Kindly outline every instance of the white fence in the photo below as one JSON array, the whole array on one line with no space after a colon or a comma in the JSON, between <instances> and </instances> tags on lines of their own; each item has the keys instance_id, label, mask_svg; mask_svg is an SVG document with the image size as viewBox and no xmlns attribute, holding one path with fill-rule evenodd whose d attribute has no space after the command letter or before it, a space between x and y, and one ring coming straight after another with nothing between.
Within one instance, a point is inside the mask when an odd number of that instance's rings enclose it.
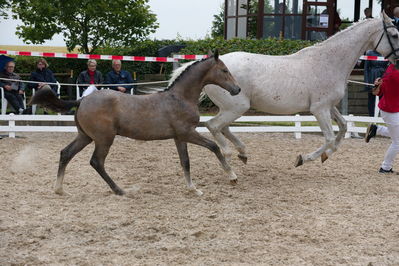
<instances>
[{"instance_id":1,"label":"white fence","mask_svg":"<svg viewBox=\"0 0 399 266\"><path fill-rule=\"evenodd\" d=\"M303 126L301 122L311 122L316 121L315 116L304 116L296 115L294 116L244 116L239 118L234 122L294 122L293 126L256 125L252 126L234 126L230 127L232 132L293 132L294 134L295 138L301 138L301 133L308 132L322 132L319 126ZM0 115L0 121L7 121L8 125L0 126L0 132L7 132L10 138L15 138L17 132L77 132L77 128L74 126L37 126L29 125L29 121L74 121L74 115L18 115L10 114L8 115ZM345 137L350 137L350 133L366 133L366 127L356 127L353 122L383 123L382 118L376 117L356 116L351 115L343 117L348 121L348 131ZM201 116L199 121L204 122L211 119L213 116ZM198 127L197 132L210 132L204 127ZM26 125L16 125L16 121L26 121ZM334 131L338 131L338 126L333 126Z\"/></svg>"}]
</instances>

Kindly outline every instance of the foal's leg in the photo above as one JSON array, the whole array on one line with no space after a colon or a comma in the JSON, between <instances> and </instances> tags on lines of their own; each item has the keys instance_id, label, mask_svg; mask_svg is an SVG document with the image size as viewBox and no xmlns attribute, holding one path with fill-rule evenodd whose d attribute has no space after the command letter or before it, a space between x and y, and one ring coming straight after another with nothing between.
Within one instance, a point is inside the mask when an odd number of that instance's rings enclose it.
<instances>
[{"instance_id":1,"label":"foal's leg","mask_svg":"<svg viewBox=\"0 0 399 266\"><path fill-rule=\"evenodd\" d=\"M221 152L220 149L216 143L204 137L194 130L193 129L190 133L183 137L184 141L191 143L208 148L210 150L216 155L224 170L229 176L230 182L233 184L237 183L237 177L230 166L227 162L224 156Z\"/></svg>"},{"instance_id":2,"label":"foal's leg","mask_svg":"<svg viewBox=\"0 0 399 266\"><path fill-rule=\"evenodd\" d=\"M334 132L333 131L331 121L331 117L330 110L324 109L323 110L317 111L312 111L315 116L324 135L326 141L324 145L322 146L317 150L315 152L304 155L299 155L296 160L295 165L297 167L309 161L312 161L319 157L329 148L329 149L333 149L335 140Z\"/></svg>"},{"instance_id":3,"label":"foal's leg","mask_svg":"<svg viewBox=\"0 0 399 266\"><path fill-rule=\"evenodd\" d=\"M192 181L190 174L190 166L189 157L187 149L187 142L183 142L175 138L175 142L179 156L181 165L184 171L184 175L189 189L195 191L197 195L201 196L203 194L200 190L196 189L196 188Z\"/></svg>"},{"instance_id":4,"label":"foal's leg","mask_svg":"<svg viewBox=\"0 0 399 266\"><path fill-rule=\"evenodd\" d=\"M336 151L342 140L347 130L347 123L346 121L340 113L338 109L334 106L331 110L331 114L333 119L335 120L338 125L339 129L339 131L336 137L333 149L327 149L322 155L322 162L324 162L332 153Z\"/></svg>"},{"instance_id":5,"label":"foal's leg","mask_svg":"<svg viewBox=\"0 0 399 266\"><path fill-rule=\"evenodd\" d=\"M107 184L108 184L115 194L119 195L123 195L124 191L117 186L111 178L106 172L104 166L105 159L113 142L115 135L107 137L100 139L96 139L95 142L95 149L93 153L92 157L90 161L91 166L97 171Z\"/></svg>"},{"instance_id":6,"label":"foal's leg","mask_svg":"<svg viewBox=\"0 0 399 266\"><path fill-rule=\"evenodd\" d=\"M86 135L81 133L79 133L75 140L71 142L68 146L63 149L60 154L60 158L58 171L56 183L55 188L55 193L60 195L64 194L62 186L66 167L67 165L74 156L90 143L92 142L92 139Z\"/></svg>"}]
</instances>

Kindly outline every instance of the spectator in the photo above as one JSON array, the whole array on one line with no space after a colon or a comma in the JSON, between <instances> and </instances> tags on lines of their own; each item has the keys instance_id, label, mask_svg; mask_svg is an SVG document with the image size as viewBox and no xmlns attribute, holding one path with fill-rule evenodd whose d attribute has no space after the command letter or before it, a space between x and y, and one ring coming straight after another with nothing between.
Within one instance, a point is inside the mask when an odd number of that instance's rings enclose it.
<instances>
[{"instance_id":1,"label":"spectator","mask_svg":"<svg viewBox=\"0 0 399 266\"><path fill-rule=\"evenodd\" d=\"M57 82L52 71L48 68L48 64L46 60L44 58L40 58L37 62L36 67L37 65L37 69L33 72L31 73L30 80L39 82L41 83L29 83L28 86L31 89L39 90L40 89L45 85L47 85L47 82L51 83L55 83ZM57 93L57 86L55 85L50 85L51 89L56 93Z\"/></svg>"},{"instance_id":2,"label":"spectator","mask_svg":"<svg viewBox=\"0 0 399 266\"><path fill-rule=\"evenodd\" d=\"M7 100L11 105L15 112L19 114L25 114L29 113L29 110L25 110L23 99L24 95L24 83L17 81L12 81L0 80L0 87L4 87L4 95ZM15 61L9 61L5 66L4 70L0 74L0 78L12 79L17 80L22 80L18 74L14 73L15 65Z\"/></svg>"},{"instance_id":3,"label":"spectator","mask_svg":"<svg viewBox=\"0 0 399 266\"><path fill-rule=\"evenodd\" d=\"M82 71L79 75L77 81L78 84L102 84L103 82L103 77L101 72L97 70L96 71L97 64L96 60L92 59L89 59L87 63L88 69L89 70ZM86 96L95 90L100 89L93 85L89 86L79 86L80 91L80 95L85 96ZM86 92L85 92L87 88L91 88Z\"/></svg>"},{"instance_id":4,"label":"spectator","mask_svg":"<svg viewBox=\"0 0 399 266\"><path fill-rule=\"evenodd\" d=\"M399 31L399 7L395 7L393 10L394 22L393 20L394 25L398 28Z\"/></svg>"},{"instance_id":5,"label":"spectator","mask_svg":"<svg viewBox=\"0 0 399 266\"><path fill-rule=\"evenodd\" d=\"M364 64L364 82L369 84L374 83L374 81L378 78L382 77L387 67L388 63L384 61L372 61L366 60ZM369 92L368 93L368 112L369 116L373 117L374 116L375 104L376 97L372 92L372 87L370 86L365 86L364 92L365 91ZM370 50L366 52L366 56L382 56L382 55L375 51L371 50Z\"/></svg>"},{"instance_id":6,"label":"spectator","mask_svg":"<svg viewBox=\"0 0 399 266\"><path fill-rule=\"evenodd\" d=\"M372 16L372 9L369 7L365 8L364 11L365 19L370 19L374 18Z\"/></svg>"},{"instance_id":7,"label":"spectator","mask_svg":"<svg viewBox=\"0 0 399 266\"><path fill-rule=\"evenodd\" d=\"M396 156L399 151L399 64L397 59L396 64L391 64L387 69L382 79L380 78L376 79L374 83L376 87L373 90L373 94L377 95L382 97L378 105L381 111L381 116L385 122L386 126L372 124L368 127L365 139L366 143L368 143L370 139L374 137L378 134L379 135L390 137L392 142L385 154L384 160L379 170L380 173L393 173L393 163Z\"/></svg>"},{"instance_id":8,"label":"spectator","mask_svg":"<svg viewBox=\"0 0 399 266\"><path fill-rule=\"evenodd\" d=\"M106 84L131 84L135 82L129 72L121 69L122 64L120 60L113 60L112 63L112 68L113 70L107 73L105 81ZM134 89L133 85L128 85L118 86L114 85L116 86L109 86L109 88L115 90L119 91L123 93L130 93L133 88L134 91Z\"/></svg>"}]
</instances>

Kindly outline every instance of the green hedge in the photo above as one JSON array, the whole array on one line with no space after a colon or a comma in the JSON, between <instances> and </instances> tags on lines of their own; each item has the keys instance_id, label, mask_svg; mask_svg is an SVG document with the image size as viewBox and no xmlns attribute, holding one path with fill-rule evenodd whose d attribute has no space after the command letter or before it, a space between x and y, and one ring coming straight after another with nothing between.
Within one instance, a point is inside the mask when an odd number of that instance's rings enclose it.
<instances>
[{"instance_id":1,"label":"green hedge","mask_svg":"<svg viewBox=\"0 0 399 266\"><path fill-rule=\"evenodd\" d=\"M194 41L187 41L187 47L180 52L183 54L206 54L209 49L213 49L218 48L221 55L222 54L238 51L242 51L261 54L274 55L286 55L294 53L304 48L314 44L314 42L299 40L282 40L270 38L261 40L234 39L226 40L222 38L210 39L211 38L202 40Z\"/></svg>"}]
</instances>

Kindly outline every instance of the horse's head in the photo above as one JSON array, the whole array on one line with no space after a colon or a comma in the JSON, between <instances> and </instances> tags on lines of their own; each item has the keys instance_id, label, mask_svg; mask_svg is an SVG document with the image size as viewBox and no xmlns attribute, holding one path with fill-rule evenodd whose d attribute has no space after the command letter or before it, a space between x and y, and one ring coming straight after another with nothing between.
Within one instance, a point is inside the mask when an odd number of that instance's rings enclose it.
<instances>
[{"instance_id":1,"label":"horse's head","mask_svg":"<svg viewBox=\"0 0 399 266\"><path fill-rule=\"evenodd\" d=\"M207 60L213 60L212 65L206 75L204 79L207 83L204 85L211 84L215 84L223 88L228 91L232 95L237 95L241 90L237 82L221 59L219 59L219 53L217 49L213 54L211 53L207 54L210 58Z\"/></svg>"},{"instance_id":2,"label":"horse's head","mask_svg":"<svg viewBox=\"0 0 399 266\"><path fill-rule=\"evenodd\" d=\"M399 32L396 26L392 23L392 19L388 17L384 11L381 14L382 25L381 26L382 31L380 37L374 41L374 46L376 51L383 55L393 63L397 57L399 59Z\"/></svg>"}]
</instances>

